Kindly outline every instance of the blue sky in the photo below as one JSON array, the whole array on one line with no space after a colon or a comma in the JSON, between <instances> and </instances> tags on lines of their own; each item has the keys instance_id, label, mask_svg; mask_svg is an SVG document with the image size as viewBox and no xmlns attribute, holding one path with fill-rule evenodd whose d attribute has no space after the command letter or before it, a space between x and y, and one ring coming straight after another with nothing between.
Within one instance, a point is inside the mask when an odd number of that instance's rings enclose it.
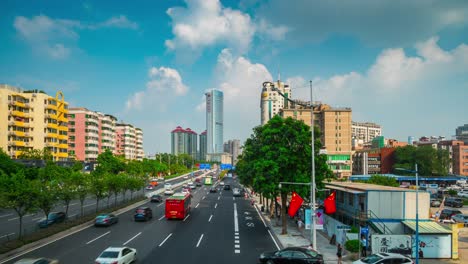
<instances>
[{"instance_id":1,"label":"blue sky","mask_svg":"<svg viewBox=\"0 0 468 264\"><path fill-rule=\"evenodd\" d=\"M224 1L212 0L120 1L15 1L5 0L0 2L0 82L31 89L41 89L52 94L61 89L70 105L111 114L144 130L145 153L170 152L170 131L179 125L201 133L205 128L204 92L212 87L225 92L225 140L236 138L245 140L260 121L259 99L262 82L276 80L280 71L282 80L291 85L294 98L309 100L308 82L313 79L315 99L334 106L344 106L353 108L353 120L375 122L382 125L385 137L406 140L407 136L440 135L452 137L456 127L468 122L468 1L425 0L405 1L381 0L328 1L306 0L287 1L277 0L262 1L258 0Z\"/></svg>"}]
</instances>

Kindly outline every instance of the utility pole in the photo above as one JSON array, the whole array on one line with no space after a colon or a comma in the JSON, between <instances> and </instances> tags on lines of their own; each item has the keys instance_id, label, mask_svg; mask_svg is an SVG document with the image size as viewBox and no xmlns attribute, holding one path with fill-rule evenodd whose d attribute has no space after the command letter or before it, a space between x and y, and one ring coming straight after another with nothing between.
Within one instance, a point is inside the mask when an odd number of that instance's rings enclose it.
<instances>
[{"instance_id":1,"label":"utility pole","mask_svg":"<svg viewBox=\"0 0 468 264\"><path fill-rule=\"evenodd\" d=\"M310 81L310 96L311 100L310 104L311 110L311 152L312 150L311 159L312 166L311 171L311 183L312 183L310 187L311 199L311 216L312 226L311 224L312 245L314 250L317 250L316 235L315 204L315 152L314 125L314 113L313 98L313 94L312 81Z\"/></svg>"}]
</instances>

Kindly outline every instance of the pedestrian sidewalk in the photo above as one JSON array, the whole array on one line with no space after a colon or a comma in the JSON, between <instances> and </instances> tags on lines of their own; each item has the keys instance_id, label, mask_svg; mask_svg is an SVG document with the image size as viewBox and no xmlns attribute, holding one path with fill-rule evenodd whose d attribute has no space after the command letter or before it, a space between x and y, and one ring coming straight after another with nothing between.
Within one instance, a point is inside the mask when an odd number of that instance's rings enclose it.
<instances>
[{"instance_id":1,"label":"pedestrian sidewalk","mask_svg":"<svg viewBox=\"0 0 468 264\"><path fill-rule=\"evenodd\" d=\"M281 248L296 246L297 247L306 247L311 244L311 231L304 228L305 227L299 228L298 227L294 220L288 217L287 234L282 235L282 230L281 219L275 218L270 219L268 212L261 212L260 196L250 194L249 197L255 201L255 205L275 237ZM331 245L329 242L330 240L324 232L318 230L316 238L317 244L317 249L323 256L326 264L337 263L336 251L337 251L336 245ZM344 254L341 263L348 264L352 263L352 261L347 259L346 250L344 250Z\"/></svg>"}]
</instances>

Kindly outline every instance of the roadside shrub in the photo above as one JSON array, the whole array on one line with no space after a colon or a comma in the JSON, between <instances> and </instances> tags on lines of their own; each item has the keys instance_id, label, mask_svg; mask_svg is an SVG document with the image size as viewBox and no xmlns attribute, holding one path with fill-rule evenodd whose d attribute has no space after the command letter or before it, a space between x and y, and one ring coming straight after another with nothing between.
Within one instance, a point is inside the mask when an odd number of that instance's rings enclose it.
<instances>
[{"instance_id":1,"label":"roadside shrub","mask_svg":"<svg viewBox=\"0 0 468 264\"><path fill-rule=\"evenodd\" d=\"M347 240L345 243L345 249L350 252L357 253L359 250L359 240L355 239L356 240Z\"/></svg>"},{"instance_id":2,"label":"roadside shrub","mask_svg":"<svg viewBox=\"0 0 468 264\"><path fill-rule=\"evenodd\" d=\"M353 226L351 226L351 229L347 232L350 233L358 233L359 231L359 229L357 227Z\"/></svg>"}]
</instances>

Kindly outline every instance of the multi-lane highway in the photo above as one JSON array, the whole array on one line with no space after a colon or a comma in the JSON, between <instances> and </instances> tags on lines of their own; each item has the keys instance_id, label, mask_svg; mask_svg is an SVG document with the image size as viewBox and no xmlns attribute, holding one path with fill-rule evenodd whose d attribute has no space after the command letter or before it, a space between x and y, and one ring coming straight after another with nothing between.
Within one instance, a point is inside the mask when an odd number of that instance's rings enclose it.
<instances>
[{"instance_id":1,"label":"multi-lane highway","mask_svg":"<svg viewBox=\"0 0 468 264\"><path fill-rule=\"evenodd\" d=\"M10 209L0 209L0 243L17 238L17 234L19 229L19 218L14 210ZM23 217L23 229L26 235L38 230L37 221L45 217L44 213L40 210L35 213L28 214ZM68 218L72 219L80 217L81 213L81 205L79 200L74 200L69 204ZM90 197L85 200L83 208L85 215L96 212L96 200L90 196ZM103 209L107 208L107 197L99 202L99 208ZM61 211L65 212L65 207L60 203L51 211ZM167 181L176 184L184 180L185 180L182 176L177 178L169 180ZM120 194L117 198L118 203L121 203L124 197ZM133 198L137 195L142 195L143 191L138 191L133 194ZM111 196L110 201L110 206L113 206L115 197ZM158 189L163 188L164 184L160 184L155 188ZM130 192L128 192L125 197L127 201L130 197Z\"/></svg>"},{"instance_id":2,"label":"multi-lane highway","mask_svg":"<svg viewBox=\"0 0 468 264\"><path fill-rule=\"evenodd\" d=\"M150 206L153 211L153 219L147 222L133 222L133 208L119 215L119 223L108 228L97 228L93 226L88 226L77 232L56 241L51 241L31 250L22 252L22 255L2 261L0 263L13 263L20 258L31 257L46 257L58 259L62 263L93 263L94 259L105 249L110 246L125 246L136 248L138 252L138 263L256 263L258 257L261 252L278 249L256 209L250 205L249 201L243 197L233 197L232 192L222 190L216 193L209 193L209 186L203 186L193 190L192 207L190 214L183 220L166 220L164 216L164 202L159 204L146 202L145 206ZM226 178L225 182L234 187L238 186L237 182L231 178Z\"/></svg>"}]
</instances>

